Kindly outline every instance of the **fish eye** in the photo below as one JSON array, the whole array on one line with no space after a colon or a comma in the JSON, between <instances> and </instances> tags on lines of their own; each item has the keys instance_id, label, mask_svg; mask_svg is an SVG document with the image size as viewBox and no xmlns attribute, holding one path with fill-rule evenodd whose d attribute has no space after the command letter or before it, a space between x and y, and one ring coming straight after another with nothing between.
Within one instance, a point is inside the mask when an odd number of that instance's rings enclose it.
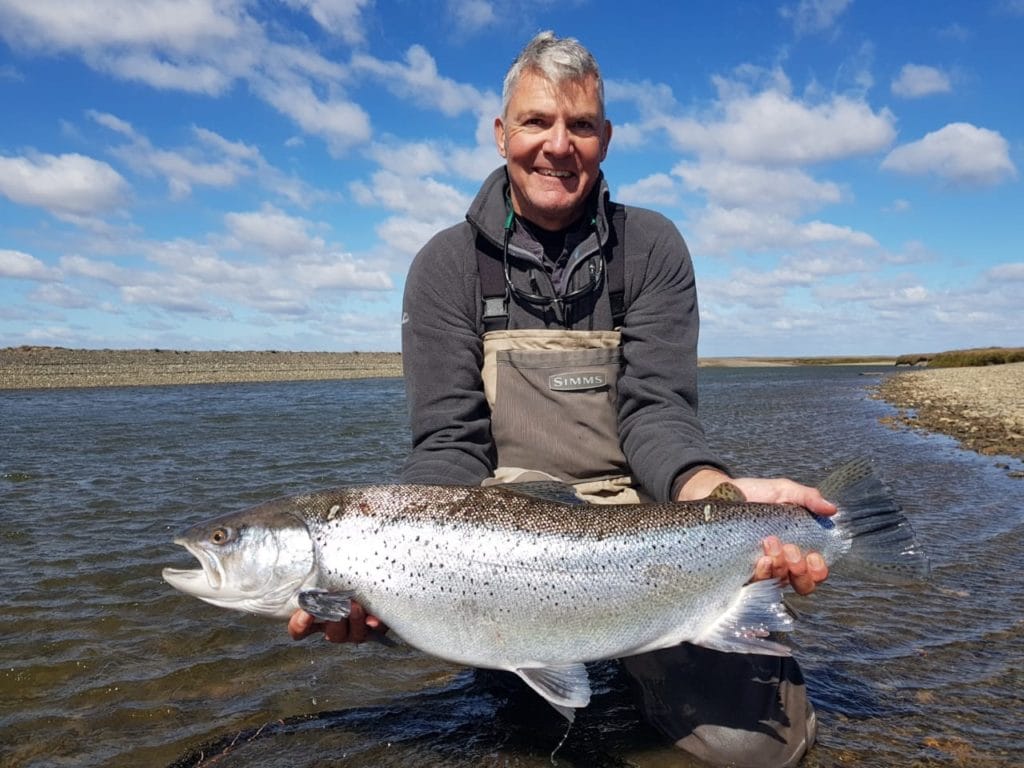
<instances>
[{"instance_id":1,"label":"fish eye","mask_svg":"<svg viewBox=\"0 0 1024 768\"><path fill-rule=\"evenodd\" d=\"M232 537L232 532L230 528L224 527L219 527L213 531L210 536L210 540L217 545L222 545L228 543Z\"/></svg>"}]
</instances>

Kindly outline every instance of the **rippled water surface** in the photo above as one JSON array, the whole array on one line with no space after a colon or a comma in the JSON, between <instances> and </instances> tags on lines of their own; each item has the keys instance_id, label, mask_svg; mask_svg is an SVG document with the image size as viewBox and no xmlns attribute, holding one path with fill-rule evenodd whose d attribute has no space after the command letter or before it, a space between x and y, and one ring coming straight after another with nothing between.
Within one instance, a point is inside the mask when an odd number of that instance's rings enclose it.
<instances>
[{"instance_id":1,"label":"rippled water surface","mask_svg":"<svg viewBox=\"0 0 1024 768\"><path fill-rule=\"evenodd\" d=\"M190 523L279 495L350 482L394 481L408 441L401 380L0 392L0 535L3 595L0 607L0 766L316 765L544 766L565 728L539 699L503 695L473 672L403 648L331 646L317 639L292 644L281 622L234 614L176 593L159 578L162 566L192 564L171 537ZM820 717L819 743L804 761L806 766L996 766L1024 764L1024 589L1018 564L1024 559L1024 482L1009 478L994 460L963 451L947 438L891 430L878 422L893 410L869 397L869 369L843 368L705 369L702 373L702 413L712 440L744 474L784 474L812 483L838 462L861 454L875 459L933 558L933 578L925 584L885 589L836 576L810 599L799 600L800 619L792 640ZM597 696L557 755L559 766L679 765L679 758L641 725L611 664L595 670Z\"/></svg>"}]
</instances>

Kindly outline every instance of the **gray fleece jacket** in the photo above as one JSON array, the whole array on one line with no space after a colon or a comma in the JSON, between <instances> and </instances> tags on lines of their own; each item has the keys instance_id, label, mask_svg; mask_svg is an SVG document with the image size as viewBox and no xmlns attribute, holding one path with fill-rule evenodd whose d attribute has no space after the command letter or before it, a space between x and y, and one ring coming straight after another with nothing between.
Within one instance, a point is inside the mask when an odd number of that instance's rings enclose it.
<instances>
[{"instance_id":1,"label":"gray fleece jacket","mask_svg":"<svg viewBox=\"0 0 1024 768\"><path fill-rule=\"evenodd\" d=\"M503 165L488 177L468 211L466 221L436 234L415 257L406 280L403 311L403 363L412 432L412 450L403 469L402 482L477 484L494 472L496 451L490 433L490 415L482 384L483 343L482 302L476 248L500 260L507 216L507 174ZM620 445L634 478L657 500L669 500L675 478L699 466L727 467L709 450L697 414L697 370L698 306L691 259L683 238L669 220L652 210L625 207L625 317L621 328L624 365L618 385ZM613 207L603 176L595 187L589 211L578 230L567 234L567 260L554 271L525 227L515 227L508 249L513 284L525 292L550 296L564 295L591 282L603 248L607 248ZM568 328L575 330L611 330L613 323L606 279L600 289L568 304L564 313L513 297L509 304L508 329Z\"/></svg>"}]
</instances>

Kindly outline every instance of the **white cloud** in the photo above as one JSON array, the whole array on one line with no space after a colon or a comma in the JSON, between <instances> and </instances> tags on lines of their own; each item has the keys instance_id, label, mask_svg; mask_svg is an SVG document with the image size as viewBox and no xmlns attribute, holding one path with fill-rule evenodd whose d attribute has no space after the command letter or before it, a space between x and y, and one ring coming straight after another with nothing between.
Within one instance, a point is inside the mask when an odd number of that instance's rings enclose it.
<instances>
[{"instance_id":1,"label":"white cloud","mask_svg":"<svg viewBox=\"0 0 1024 768\"><path fill-rule=\"evenodd\" d=\"M440 217L453 223L463 217L471 201L469 197L452 186L429 178L415 179L384 170L373 173L370 184L363 182L354 182L351 187L354 198L362 205L378 205L390 210L413 215L419 220L433 220Z\"/></svg>"},{"instance_id":2,"label":"white cloud","mask_svg":"<svg viewBox=\"0 0 1024 768\"><path fill-rule=\"evenodd\" d=\"M12 44L41 48L45 50L64 49L95 50L107 45L126 46L149 46L186 53L193 53L216 41L222 42L237 36L240 28L238 3L213 0L135 0L129 3L118 0L91 0L87 3L68 3L61 0L34 0L28 3L17 0L0 0L0 34Z\"/></svg>"},{"instance_id":3,"label":"white cloud","mask_svg":"<svg viewBox=\"0 0 1024 768\"><path fill-rule=\"evenodd\" d=\"M257 147L240 141L232 141L211 130L196 126L191 129L195 142L191 145L174 149L156 148L128 122L114 115L90 110L87 115L98 124L128 138L131 142L111 149L112 153L137 172L149 176L165 177L172 199L179 200L189 196L195 186L206 186L222 189L234 187L247 180L255 178L262 187L298 205L307 206L313 201L327 198L326 194L311 188L297 177L287 176L265 160Z\"/></svg>"},{"instance_id":4,"label":"white cloud","mask_svg":"<svg viewBox=\"0 0 1024 768\"><path fill-rule=\"evenodd\" d=\"M56 215L89 216L108 212L121 205L128 191L127 182L119 173L106 163L78 154L49 155L42 154L28 157L0 157L0 193L16 203L41 207Z\"/></svg>"},{"instance_id":5,"label":"white cloud","mask_svg":"<svg viewBox=\"0 0 1024 768\"><path fill-rule=\"evenodd\" d=\"M791 21L795 32L799 35L821 33L829 30L835 25L839 17L850 4L852 0L800 0L794 5L788 5L781 7L779 12L782 17Z\"/></svg>"},{"instance_id":6,"label":"white cloud","mask_svg":"<svg viewBox=\"0 0 1024 768\"><path fill-rule=\"evenodd\" d=\"M1017 171L1009 155L1009 144L998 132L978 127L968 123L951 123L917 141L900 146L891 151L881 164L881 168L910 175L923 175L932 174L957 184L978 185L994 185L1017 176Z\"/></svg>"},{"instance_id":7,"label":"white cloud","mask_svg":"<svg viewBox=\"0 0 1024 768\"><path fill-rule=\"evenodd\" d=\"M287 4L294 8L307 9L316 22L329 32L338 36L350 44L354 44L362 42L364 38L364 31L360 16L364 8L370 4L370 0L284 0Z\"/></svg>"},{"instance_id":8,"label":"white cloud","mask_svg":"<svg viewBox=\"0 0 1024 768\"><path fill-rule=\"evenodd\" d=\"M673 175L679 176L690 190L703 192L711 203L728 208L747 207L762 210L771 210L795 215L840 202L843 198L842 190L834 182L819 182L801 170L789 168L767 168L761 166L716 160L706 160L696 163L680 163L672 171Z\"/></svg>"},{"instance_id":9,"label":"white cloud","mask_svg":"<svg viewBox=\"0 0 1024 768\"><path fill-rule=\"evenodd\" d=\"M616 199L624 203L636 205L663 205L670 206L677 205L679 201L679 192L675 181L668 174L660 173L655 173L634 183L621 185L618 189Z\"/></svg>"},{"instance_id":10,"label":"white cloud","mask_svg":"<svg viewBox=\"0 0 1024 768\"><path fill-rule=\"evenodd\" d=\"M426 49L419 45L413 45L407 50L404 63L383 60L366 54L357 54L353 57L352 66L355 71L369 73L383 80L386 87L401 98L409 98L421 106L437 109L447 116L453 117L465 112L478 112L482 106L493 103L486 93L470 85L461 83L439 74L435 60Z\"/></svg>"},{"instance_id":11,"label":"white cloud","mask_svg":"<svg viewBox=\"0 0 1024 768\"><path fill-rule=\"evenodd\" d=\"M996 265L985 272L984 277L989 280L997 282L1024 282L1024 262L1016 262Z\"/></svg>"},{"instance_id":12,"label":"white cloud","mask_svg":"<svg viewBox=\"0 0 1024 768\"><path fill-rule=\"evenodd\" d=\"M309 221L289 215L272 206L266 205L259 212L227 213L224 218L227 229L233 240L233 246L236 250L242 248L255 248L262 252L280 257L287 257L312 251L323 251L325 242L318 238L312 238L308 233Z\"/></svg>"},{"instance_id":13,"label":"white cloud","mask_svg":"<svg viewBox=\"0 0 1024 768\"><path fill-rule=\"evenodd\" d=\"M718 79L720 99L716 107L717 117L706 119L663 119L662 126L672 140L680 149L706 155L718 155L737 162L767 164L801 164L822 162L876 152L887 147L895 139L894 116L887 108L876 112L865 102L838 93L822 103L811 104L796 100L787 90L789 84L779 84L756 93L750 93L742 81Z\"/></svg>"},{"instance_id":14,"label":"white cloud","mask_svg":"<svg viewBox=\"0 0 1024 768\"><path fill-rule=\"evenodd\" d=\"M738 251L755 254L823 247L859 250L878 248L878 243L871 235L851 228L817 220L801 222L767 209L733 208L710 205L690 218L690 225L696 252L709 255L723 255Z\"/></svg>"},{"instance_id":15,"label":"white cloud","mask_svg":"<svg viewBox=\"0 0 1024 768\"><path fill-rule=\"evenodd\" d=\"M53 279L54 273L43 262L29 254L20 251L8 249L0 249L0 277L12 279L39 280Z\"/></svg>"},{"instance_id":16,"label":"white cloud","mask_svg":"<svg viewBox=\"0 0 1024 768\"><path fill-rule=\"evenodd\" d=\"M357 103L338 98L321 100L308 85L299 85L292 83L273 84L267 83L261 87L262 96L274 107L292 119L305 131L324 139L333 153L341 154L354 145L369 140L372 134L369 115Z\"/></svg>"},{"instance_id":17,"label":"white cloud","mask_svg":"<svg viewBox=\"0 0 1024 768\"><path fill-rule=\"evenodd\" d=\"M905 64L901 70L897 78L893 80L891 87L892 93L898 96L909 98L917 98L937 93L945 93L951 91L951 83L949 77L939 69L929 66L910 64Z\"/></svg>"},{"instance_id":18,"label":"white cloud","mask_svg":"<svg viewBox=\"0 0 1024 768\"><path fill-rule=\"evenodd\" d=\"M495 24L498 19L492 3L482 0L447 0L446 6L448 11L447 16L454 21L457 28L466 33L472 34Z\"/></svg>"}]
</instances>

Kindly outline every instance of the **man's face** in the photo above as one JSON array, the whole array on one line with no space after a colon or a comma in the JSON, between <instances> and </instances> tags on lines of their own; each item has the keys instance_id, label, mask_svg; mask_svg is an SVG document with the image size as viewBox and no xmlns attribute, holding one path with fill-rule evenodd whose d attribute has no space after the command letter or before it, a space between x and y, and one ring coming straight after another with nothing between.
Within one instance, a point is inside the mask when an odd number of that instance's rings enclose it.
<instances>
[{"instance_id":1,"label":"man's face","mask_svg":"<svg viewBox=\"0 0 1024 768\"><path fill-rule=\"evenodd\" d=\"M505 116L495 120L494 131L499 153L506 159L511 185L512 205L517 214L548 230L564 229L583 214L587 197L595 183L611 137L611 124L603 119L595 78L589 77L582 81L567 81L557 87L541 74L530 70L522 74L510 98Z\"/></svg>"}]
</instances>

